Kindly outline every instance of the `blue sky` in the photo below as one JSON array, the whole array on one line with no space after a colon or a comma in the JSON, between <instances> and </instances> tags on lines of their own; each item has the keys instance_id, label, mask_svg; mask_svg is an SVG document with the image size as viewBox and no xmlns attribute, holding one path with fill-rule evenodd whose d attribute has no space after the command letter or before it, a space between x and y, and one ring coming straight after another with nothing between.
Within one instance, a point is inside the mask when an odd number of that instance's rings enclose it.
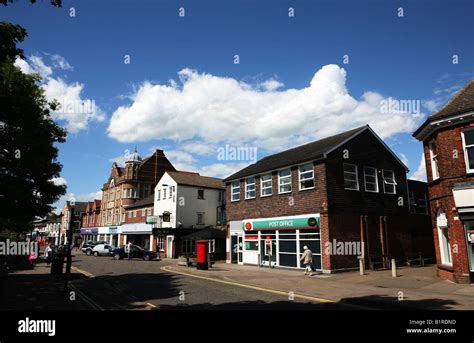
<instances>
[{"instance_id":1,"label":"blue sky","mask_svg":"<svg viewBox=\"0 0 474 343\"><path fill-rule=\"evenodd\" d=\"M123 161L125 152L137 146L142 157L161 147L179 169L199 171L202 175L225 176L252 161L218 160L216 149L227 146L258 148L258 157L367 123L371 125L409 166L411 174L418 178L424 174L420 165L422 146L411 137L411 132L434 110L442 105L474 75L474 51L472 38L474 7L471 1L342 1L338 0L312 1L233 1L69 1L65 0L61 9L53 8L46 0L34 5L23 1L0 8L0 19L22 25L30 35L22 45L29 59L20 67L42 74L47 95L68 101L93 100L97 107L94 115L64 113L56 115L58 122L69 129L67 142L60 145L59 161L64 165L61 176L68 184L68 192L80 200L90 199L108 178L112 159ZM380 113L380 104L389 99L418 101L423 105L417 113ZM179 17L179 8L185 8L185 17ZM290 7L294 9L294 18L288 15ZM458 55L458 64L453 64L453 55ZM130 64L124 63L126 54L130 56ZM348 55L349 63L343 64L344 55ZM403 17L399 17L399 8L403 8ZM76 16L70 16L72 7Z\"/></svg>"}]
</instances>

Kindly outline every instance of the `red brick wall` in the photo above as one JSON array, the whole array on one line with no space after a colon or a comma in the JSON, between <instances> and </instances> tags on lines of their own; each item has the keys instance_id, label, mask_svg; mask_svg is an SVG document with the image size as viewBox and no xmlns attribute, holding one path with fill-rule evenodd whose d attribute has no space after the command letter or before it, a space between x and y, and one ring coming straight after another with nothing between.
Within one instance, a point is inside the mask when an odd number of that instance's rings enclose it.
<instances>
[{"instance_id":1,"label":"red brick wall","mask_svg":"<svg viewBox=\"0 0 474 343\"><path fill-rule=\"evenodd\" d=\"M147 209L151 209L151 215L153 215L153 207L145 207L145 208L141 208L131 209L126 211L125 223L145 223L147 215L146 212ZM129 212L134 212L132 211L136 211L137 213L136 217L129 218L128 215ZM143 209L145 209L145 214L144 216L142 215L143 211Z\"/></svg>"},{"instance_id":2,"label":"red brick wall","mask_svg":"<svg viewBox=\"0 0 474 343\"><path fill-rule=\"evenodd\" d=\"M457 253L452 250L453 268L441 266L438 269L438 276L457 282L464 283L469 283L469 266L465 236L465 231L462 223L459 219L455 220L455 217L459 217L456 209L452 192L452 188L455 183L464 182L474 182L474 174L466 174L466 168L462 143L461 129L474 126L474 123L460 125L454 128L448 128L440 130L424 141L424 146L425 160L429 184L429 199L437 263L441 265L441 256L440 256L436 217L439 209L443 209L446 214L448 221L448 233L452 248L457 247ZM431 140L435 140L437 144L438 168L440 178L433 181L430 158L429 148L428 144ZM457 151L457 158L453 158L454 153L453 149Z\"/></svg>"}]
</instances>

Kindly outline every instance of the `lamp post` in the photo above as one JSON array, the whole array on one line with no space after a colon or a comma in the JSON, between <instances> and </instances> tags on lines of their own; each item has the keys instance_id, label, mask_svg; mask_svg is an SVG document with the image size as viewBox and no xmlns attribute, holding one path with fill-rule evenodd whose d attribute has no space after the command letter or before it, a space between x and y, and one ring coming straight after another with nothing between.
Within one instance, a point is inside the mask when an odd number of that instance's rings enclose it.
<instances>
[{"instance_id":1,"label":"lamp post","mask_svg":"<svg viewBox=\"0 0 474 343\"><path fill-rule=\"evenodd\" d=\"M71 270L71 261L72 263L71 254L71 243L73 239L73 232L74 220L75 208L71 207L69 211L70 215L69 223L68 227L67 236L67 259L65 277L64 289L64 293L68 292L67 291L67 288L68 280Z\"/></svg>"}]
</instances>

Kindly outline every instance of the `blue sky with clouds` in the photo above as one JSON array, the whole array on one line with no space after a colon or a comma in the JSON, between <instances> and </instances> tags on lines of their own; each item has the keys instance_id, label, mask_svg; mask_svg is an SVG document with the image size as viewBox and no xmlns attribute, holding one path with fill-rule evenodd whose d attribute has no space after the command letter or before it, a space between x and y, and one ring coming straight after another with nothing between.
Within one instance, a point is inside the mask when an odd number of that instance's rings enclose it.
<instances>
[{"instance_id":1,"label":"blue sky with clouds","mask_svg":"<svg viewBox=\"0 0 474 343\"><path fill-rule=\"evenodd\" d=\"M421 143L415 141L410 135L427 116L442 105L474 75L474 52L472 37L474 6L469 0L434 1L346 1L334 0L308 1L248 0L208 1L65 1L61 9L53 8L46 0L34 5L23 1L0 8L0 19L19 24L27 29L29 36L22 45L28 58L16 64L26 72L36 72L42 75L46 96L74 105L88 99L95 101L95 112L82 113L73 109L56 114L57 121L69 130L67 142L59 146L62 177L77 200L91 199L107 179L112 160L123 161L126 150L132 151L136 145L141 155L146 157L154 148L162 148L178 169L198 171L204 175L225 177L250 162L218 159L217 149L226 145L258 148L258 157L368 123L410 167L410 176L422 177L424 172L419 168L422 155ZM418 111L383 110L389 99L419 101L422 105ZM453 55L458 55L458 64L453 64ZM290 7L294 9L294 17L288 16ZM184 8L184 17L179 16L180 8ZM131 63L124 63L128 54Z\"/></svg>"}]
</instances>

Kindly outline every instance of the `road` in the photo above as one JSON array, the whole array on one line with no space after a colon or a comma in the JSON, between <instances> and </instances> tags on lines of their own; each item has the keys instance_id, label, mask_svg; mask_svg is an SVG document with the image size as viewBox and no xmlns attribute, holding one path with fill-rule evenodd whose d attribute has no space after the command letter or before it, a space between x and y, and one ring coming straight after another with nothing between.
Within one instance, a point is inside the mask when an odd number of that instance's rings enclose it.
<instances>
[{"instance_id":1,"label":"road","mask_svg":"<svg viewBox=\"0 0 474 343\"><path fill-rule=\"evenodd\" d=\"M290 300L288 296L265 291L245 288L239 286L219 283L214 281L200 279L190 276L177 274L162 270L164 266L177 263L174 261L113 260L109 257L101 257L87 256L79 252L73 259L73 265L90 277L72 281L72 287L77 293L77 298L85 301L90 307L98 310L129 309L151 310L162 309L166 310L193 309L227 310L236 309L260 309L285 310L300 309L304 310L353 309L348 305L332 303L324 303L299 299Z\"/></svg>"}]
</instances>

